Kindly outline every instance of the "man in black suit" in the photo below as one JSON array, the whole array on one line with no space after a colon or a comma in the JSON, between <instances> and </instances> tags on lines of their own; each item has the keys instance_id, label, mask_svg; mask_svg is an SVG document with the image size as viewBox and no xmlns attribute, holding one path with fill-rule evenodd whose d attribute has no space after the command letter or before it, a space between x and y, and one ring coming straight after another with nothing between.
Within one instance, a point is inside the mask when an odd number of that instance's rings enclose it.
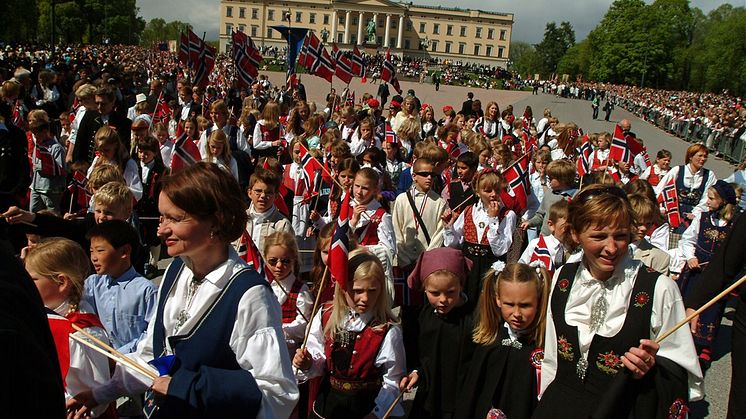
<instances>
[{"instance_id":1,"label":"man in black suit","mask_svg":"<svg viewBox=\"0 0 746 419\"><path fill-rule=\"evenodd\" d=\"M378 90L377 95L380 99L380 104L382 108L387 102L390 95L389 89L388 87L388 83L384 82L382 82L379 86Z\"/></svg>"},{"instance_id":2,"label":"man in black suit","mask_svg":"<svg viewBox=\"0 0 746 419\"><path fill-rule=\"evenodd\" d=\"M104 85L98 89L95 96L95 100L100 114L103 125L107 125L113 127L117 132L121 140L129 151L131 148L131 127L132 121L114 110L116 99L116 92L112 86Z\"/></svg>"},{"instance_id":3,"label":"man in black suit","mask_svg":"<svg viewBox=\"0 0 746 419\"><path fill-rule=\"evenodd\" d=\"M468 92L467 96L467 100L463 102L461 111L460 113L467 117L471 115L473 111L472 107L474 94L472 92Z\"/></svg>"}]
</instances>

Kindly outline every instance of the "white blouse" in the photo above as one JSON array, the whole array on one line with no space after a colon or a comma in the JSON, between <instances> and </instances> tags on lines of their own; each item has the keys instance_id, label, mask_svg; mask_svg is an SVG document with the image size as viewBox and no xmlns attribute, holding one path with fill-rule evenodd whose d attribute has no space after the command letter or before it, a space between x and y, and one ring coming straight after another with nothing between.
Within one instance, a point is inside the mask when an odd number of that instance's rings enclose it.
<instances>
[{"instance_id":1,"label":"white blouse","mask_svg":"<svg viewBox=\"0 0 746 419\"><path fill-rule=\"evenodd\" d=\"M633 260L628 253L617 267L611 278L603 282L593 278L583 262L579 267L565 307L565 319L568 326L577 326L581 357L586 358L595 333L591 331L591 311L593 305L604 293L608 301L608 308L605 320L596 333L604 337L613 337L622 330L628 309L629 300L635 284L638 270L642 265L641 261ZM680 328L670 336L661 342L657 355L671 360L687 370L689 380L689 395L692 402L704 397L703 378L690 330L686 326ZM665 275L660 275L655 287L650 325L651 326L649 339L653 340L670 329L687 316L677 284ZM557 337L550 303L547 310L545 341L545 356L542 364L541 395L554 380L557 372ZM554 275L550 297L550 302L560 273L560 269Z\"/></svg>"},{"instance_id":2,"label":"white blouse","mask_svg":"<svg viewBox=\"0 0 746 419\"><path fill-rule=\"evenodd\" d=\"M688 188L695 189L699 188L702 183L704 176L704 167L696 172L692 172L691 168L689 164L684 165L671 168L655 188L656 195L660 195L662 191L671 179L675 181L680 174L681 169L683 168L683 185ZM710 169L707 181L705 185L704 191L698 204L692 209L692 214L696 215L698 213L707 211L706 200L707 202L707 191L717 180L715 173Z\"/></svg>"},{"instance_id":3,"label":"white blouse","mask_svg":"<svg viewBox=\"0 0 746 419\"><path fill-rule=\"evenodd\" d=\"M285 339L289 347L298 347L303 341L307 324L306 319L310 319L314 301L310 291L307 285L303 283L298 295L296 302L297 309L295 318L291 323L283 324L282 329L284 333ZM292 272L289 276L279 281L276 280L271 283L272 290L280 306L286 302L288 297L286 293L289 293L296 278Z\"/></svg>"},{"instance_id":4,"label":"white blouse","mask_svg":"<svg viewBox=\"0 0 746 419\"><path fill-rule=\"evenodd\" d=\"M477 204L473 205L472 216L472 220L476 228L477 238L480 239L487 228L487 239L494 255L498 257L506 254L512 243L513 230L516 224L516 215L511 209L507 212L501 221L498 217L490 217L485 209L481 200ZM444 245L449 247L456 248L464 242L464 220L466 211L463 211L459 216L452 226L446 227L444 231Z\"/></svg>"}]
</instances>

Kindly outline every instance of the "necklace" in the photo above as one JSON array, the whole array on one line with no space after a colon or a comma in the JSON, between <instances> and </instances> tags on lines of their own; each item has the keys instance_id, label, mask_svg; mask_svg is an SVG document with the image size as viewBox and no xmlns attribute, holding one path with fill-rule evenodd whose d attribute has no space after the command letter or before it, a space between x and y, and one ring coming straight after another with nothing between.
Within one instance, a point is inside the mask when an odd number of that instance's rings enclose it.
<instances>
[{"instance_id":1,"label":"necklace","mask_svg":"<svg viewBox=\"0 0 746 419\"><path fill-rule=\"evenodd\" d=\"M183 309L179 313L177 317L177 322L174 328L174 336L178 332L185 323L189 320L191 316L188 312L192 304L198 290L204 281L204 278L200 278L194 277L190 282L188 288L187 293L185 297L185 304Z\"/></svg>"}]
</instances>

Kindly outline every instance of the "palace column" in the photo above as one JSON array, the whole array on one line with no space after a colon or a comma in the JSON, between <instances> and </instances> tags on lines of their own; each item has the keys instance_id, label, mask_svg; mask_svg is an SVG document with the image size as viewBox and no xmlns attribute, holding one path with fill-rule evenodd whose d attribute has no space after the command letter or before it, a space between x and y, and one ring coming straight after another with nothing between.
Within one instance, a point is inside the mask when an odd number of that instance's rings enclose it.
<instances>
[{"instance_id":1,"label":"palace column","mask_svg":"<svg viewBox=\"0 0 746 419\"><path fill-rule=\"evenodd\" d=\"M357 33L357 45L363 45L363 34L364 16L364 12L360 11L359 14Z\"/></svg>"},{"instance_id":2,"label":"palace column","mask_svg":"<svg viewBox=\"0 0 746 419\"><path fill-rule=\"evenodd\" d=\"M332 16L331 27L331 36L332 42L336 43L337 41L337 30L338 20L337 11L333 10Z\"/></svg>"},{"instance_id":3,"label":"palace column","mask_svg":"<svg viewBox=\"0 0 746 419\"><path fill-rule=\"evenodd\" d=\"M389 36L390 38L390 32L391 16L390 14L386 14L385 26L385 30L384 47L388 48L389 46L390 48L390 41Z\"/></svg>"},{"instance_id":4,"label":"palace column","mask_svg":"<svg viewBox=\"0 0 746 419\"><path fill-rule=\"evenodd\" d=\"M351 13L348 9L348 11L346 11L345 19L345 23L343 40L343 44L348 44L349 42L350 22L350 17Z\"/></svg>"},{"instance_id":5,"label":"palace column","mask_svg":"<svg viewBox=\"0 0 746 419\"><path fill-rule=\"evenodd\" d=\"M403 34L404 20L404 16L403 14L399 16L398 32L397 37L397 43L396 48L398 49L402 49L403 47Z\"/></svg>"},{"instance_id":6,"label":"palace column","mask_svg":"<svg viewBox=\"0 0 746 419\"><path fill-rule=\"evenodd\" d=\"M375 34L376 33L377 36L378 17L378 13L374 13L373 16L373 22L375 23L374 27L376 28ZM373 44L377 46L377 37L376 35L376 39Z\"/></svg>"}]
</instances>

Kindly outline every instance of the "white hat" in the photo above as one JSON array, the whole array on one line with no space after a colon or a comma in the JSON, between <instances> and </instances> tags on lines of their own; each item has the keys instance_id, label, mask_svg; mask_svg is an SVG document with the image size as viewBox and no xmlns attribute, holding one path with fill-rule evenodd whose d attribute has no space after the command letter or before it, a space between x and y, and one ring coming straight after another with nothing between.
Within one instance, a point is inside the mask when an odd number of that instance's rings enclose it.
<instances>
[{"instance_id":1,"label":"white hat","mask_svg":"<svg viewBox=\"0 0 746 419\"><path fill-rule=\"evenodd\" d=\"M136 95L136 104L147 101L147 98L145 94L141 93L140 93Z\"/></svg>"}]
</instances>

